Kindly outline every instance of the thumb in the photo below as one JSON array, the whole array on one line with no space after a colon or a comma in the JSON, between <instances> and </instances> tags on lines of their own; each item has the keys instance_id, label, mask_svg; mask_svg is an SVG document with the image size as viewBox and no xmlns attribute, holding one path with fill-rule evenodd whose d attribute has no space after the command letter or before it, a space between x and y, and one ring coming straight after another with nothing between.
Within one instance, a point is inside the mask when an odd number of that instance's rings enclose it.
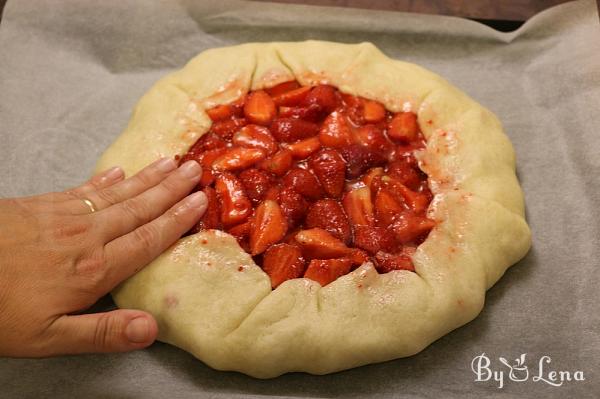
<instances>
[{"instance_id":1,"label":"thumb","mask_svg":"<svg viewBox=\"0 0 600 399\"><path fill-rule=\"evenodd\" d=\"M123 352L145 348L155 341L158 331L157 323L151 314L142 311L134 310L120 309L108 312L70 316L64 316L56 320L54 324L53 342L51 347L54 354L99 353L112 352Z\"/></svg>"}]
</instances>

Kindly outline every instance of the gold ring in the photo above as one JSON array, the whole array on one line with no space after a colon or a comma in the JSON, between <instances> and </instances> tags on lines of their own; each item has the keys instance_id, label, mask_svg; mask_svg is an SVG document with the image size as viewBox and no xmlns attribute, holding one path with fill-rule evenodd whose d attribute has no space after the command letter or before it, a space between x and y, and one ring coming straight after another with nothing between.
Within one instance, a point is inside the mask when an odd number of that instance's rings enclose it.
<instances>
[{"instance_id":1,"label":"gold ring","mask_svg":"<svg viewBox=\"0 0 600 399\"><path fill-rule=\"evenodd\" d=\"M92 201L88 199L84 198L80 198L89 208L91 212L92 213L96 212L97 209L96 208Z\"/></svg>"}]
</instances>

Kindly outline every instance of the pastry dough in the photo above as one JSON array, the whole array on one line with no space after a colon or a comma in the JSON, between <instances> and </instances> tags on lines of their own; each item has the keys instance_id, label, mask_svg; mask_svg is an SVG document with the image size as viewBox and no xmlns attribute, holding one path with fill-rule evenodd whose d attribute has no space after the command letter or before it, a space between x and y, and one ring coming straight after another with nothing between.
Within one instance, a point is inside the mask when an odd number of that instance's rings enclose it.
<instances>
[{"instance_id":1,"label":"pastry dough","mask_svg":"<svg viewBox=\"0 0 600 399\"><path fill-rule=\"evenodd\" d=\"M114 290L113 295L118 307L142 309L154 314L159 324L159 339L184 349L217 370L236 370L258 378L270 378L291 371L325 374L357 366L413 355L440 337L475 318L484 305L485 292L504 274L505 270L524 256L531 245L530 231L524 217L524 198L515 174L515 153L496 116L440 77L416 65L389 59L370 43L353 45L314 41L294 43L258 43L208 50L195 57L181 70L159 80L139 102L127 128L98 161L97 170L120 164L129 176L161 156L183 154L212 124L204 110L213 106L231 102L244 93L296 79L301 85L330 84L347 93L377 100L393 112L412 110L416 113L428 146L418 154L421 169L428 174L430 188L435 195L427 216L439 222L413 256L416 273L401 270L379 275L370 262L324 287L308 279L288 280L272 291L269 278L230 235L213 229L182 238L152 263Z\"/></svg>"}]
</instances>

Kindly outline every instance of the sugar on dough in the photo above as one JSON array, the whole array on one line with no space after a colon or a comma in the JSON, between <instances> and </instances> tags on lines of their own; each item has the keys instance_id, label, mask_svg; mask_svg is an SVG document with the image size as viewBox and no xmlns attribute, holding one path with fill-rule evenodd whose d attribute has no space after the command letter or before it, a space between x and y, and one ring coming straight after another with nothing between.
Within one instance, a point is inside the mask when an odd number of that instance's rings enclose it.
<instances>
[{"instance_id":1,"label":"sugar on dough","mask_svg":"<svg viewBox=\"0 0 600 399\"><path fill-rule=\"evenodd\" d=\"M159 80L140 100L126 129L97 162L97 170L120 164L130 176L161 156L183 154L212 124L203 109L235 100L244 93L296 79L303 85L328 83L347 93L381 101L389 111L411 110L418 113L418 121L427 140L427 148L417 155L422 169L428 174L430 188L435 195L427 215L439 222L413 256L416 273L401 270L379 275L369 263L323 287L308 279L291 279L272 291L269 278L238 245L234 237L219 231L205 231L181 239L144 269L112 292L118 307L142 309L154 314L159 324L159 339L188 351L215 369L239 371L258 378L269 378L293 371L322 374L416 354L435 340L476 317L484 305L485 292L502 276L506 269L524 256L531 245L530 231L524 217L524 198L515 173L515 153L496 116L434 73L413 64L390 59L369 43L352 45L317 41L290 43L259 43L207 50L191 60L184 68Z\"/></svg>"}]
</instances>

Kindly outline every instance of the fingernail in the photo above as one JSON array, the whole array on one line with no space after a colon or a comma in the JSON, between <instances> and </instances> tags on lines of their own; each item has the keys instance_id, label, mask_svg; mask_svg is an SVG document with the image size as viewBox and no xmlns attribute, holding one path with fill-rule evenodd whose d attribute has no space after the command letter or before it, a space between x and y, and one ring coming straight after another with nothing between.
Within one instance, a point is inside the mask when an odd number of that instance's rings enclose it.
<instances>
[{"instance_id":1,"label":"fingernail","mask_svg":"<svg viewBox=\"0 0 600 399\"><path fill-rule=\"evenodd\" d=\"M199 176L201 171L200 165L195 161L188 161L181 166L180 167L181 173L186 177L191 178Z\"/></svg>"},{"instance_id":2,"label":"fingernail","mask_svg":"<svg viewBox=\"0 0 600 399\"><path fill-rule=\"evenodd\" d=\"M106 184L104 183L116 181L124 177L124 173L122 169L120 167L116 166L107 170L100 176L100 180L98 181L102 184Z\"/></svg>"},{"instance_id":3,"label":"fingernail","mask_svg":"<svg viewBox=\"0 0 600 399\"><path fill-rule=\"evenodd\" d=\"M193 208L200 208L204 206L206 204L207 200L206 196L201 190L190 195L186 198L184 202L186 207Z\"/></svg>"},{"instance_id":4,"label":"fingernail","mask_svg":"<svg viewBox=\"0 0 600 399\"><path fill-rule=\"evenodd\" d=\"M165 173L174 170L177 166L177 165L174 159L169 157L167 157L159 160L156 164L156 168L160 171Z\"/></svg>"},{"instance_id":5,"label":"fingernail","mask_svg":"<svg viewBox=\"0 0 600 399\"><path fill-rule=\"evenodd\" d=\"M128 324L125 330L125 334L127 338L130 342L136 343L140 343L147 342L149 338L150 332L150 325L146 317L138 317L131 320Z\"/></svg>"}]
</instances>

